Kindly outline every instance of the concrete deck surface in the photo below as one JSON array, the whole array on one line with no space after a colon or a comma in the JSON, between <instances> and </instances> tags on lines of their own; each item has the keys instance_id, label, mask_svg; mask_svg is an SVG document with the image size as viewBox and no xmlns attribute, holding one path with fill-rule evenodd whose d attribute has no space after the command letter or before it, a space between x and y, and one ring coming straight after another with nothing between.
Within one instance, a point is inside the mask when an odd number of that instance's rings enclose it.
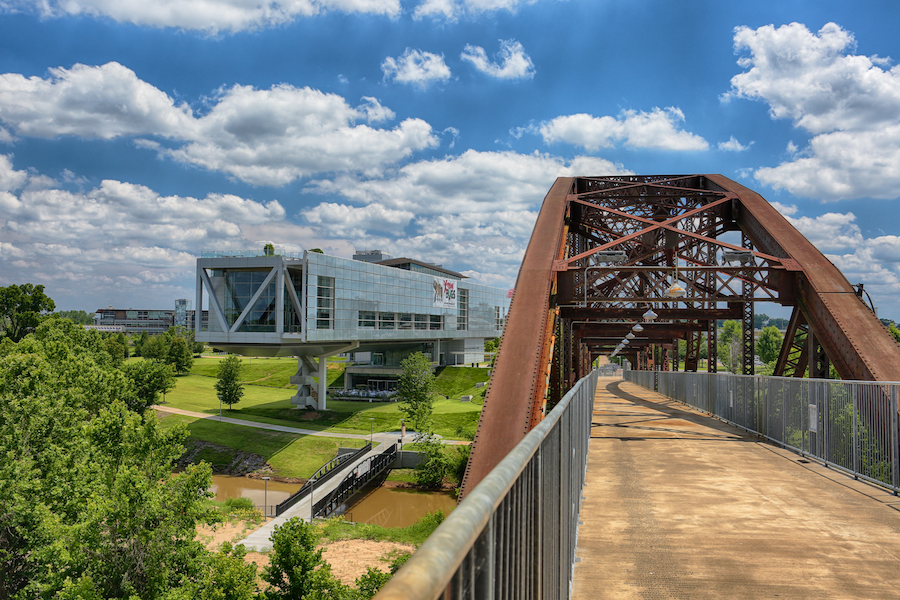
<instances>
[{"instance_id":1,"label":"concrete deck surface","mask_svg":"<svg viewBox=\"0 0 900 600\"><path fill-rule=\"evenodd\" d=\"M739 598L900 598L900 498L886 491L764 442L722 422L617 378L601 378L595 399L593 423L574 574L572 599Z\"/></svg>"}]
</instances>

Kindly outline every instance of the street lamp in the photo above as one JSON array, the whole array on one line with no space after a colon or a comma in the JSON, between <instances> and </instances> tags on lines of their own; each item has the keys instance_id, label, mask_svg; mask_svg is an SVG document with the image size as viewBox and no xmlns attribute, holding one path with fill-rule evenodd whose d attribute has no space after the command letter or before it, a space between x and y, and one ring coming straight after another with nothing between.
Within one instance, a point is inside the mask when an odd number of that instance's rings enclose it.
<instances>
[{"instance_id":1,"label":"street lamp","mask_svg":"<svg viewBox=\"0 0 900 600\"><path fill-rule=\"evenodd\" d=\"M625 339L631 340L635 338L635 336L633 333L629 332L625 337L627 338Z\"/></svg>"},{"instance_id":2,"label":"street lamp","mask_svg":"<svg viewBox=\"0 0 900 600\"><path fill-rule=\"evenodd\" d=\"M657 318L658 317L657 313L655 313L651 307L642 315L645 320L649 322L651 322Z\"/></svg>"},{"instance_id":3,"label":"street lamp","mask_svg":"<svg viewBox=\"0 0 900 600\"><path fill-rule=\"evenodd\" d=\"M636 333L641 333L644 329L640 324L639 322L632 327L632 331Z\"/></svg>"},{"instance_id":4,"label":"street lamp","mask_svg":"<svg viewBox=\"0 0 900 600\"><path fill-rule=\"evenodd\" d=\"M270 477L266 476L262 477L264 481L265 488L264 489L264 515L266 519L268 517L267 502L267 484Z\"/></svg>"}]
</instances>

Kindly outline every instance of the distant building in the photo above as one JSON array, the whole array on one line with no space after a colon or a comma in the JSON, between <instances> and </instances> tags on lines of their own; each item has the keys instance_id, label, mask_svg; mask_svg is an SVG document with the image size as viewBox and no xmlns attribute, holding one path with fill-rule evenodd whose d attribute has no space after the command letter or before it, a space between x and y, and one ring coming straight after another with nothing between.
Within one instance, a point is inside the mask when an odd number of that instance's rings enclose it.
<instances>
[{"instance_id":1,"label":"distant building","mask_svg":"<svg viewBox=\"0 0 900 600\"><path fill-rule=\"evenodd\" d=\"M173 322L174 326L188 327L188 313L191 309L191 301L186 299L175 299L175 310Z\"/></svg>"},{"instance_id":2,"label":"distant building","mask_svg":"<svg viewBox=\"0 0 900 600\"><path fill-rule=\"evenodd\" d=\"M208 325L195 327L195 338L218 348L245 355L299 357L298 373L290 380L299 387L293 404L325 408L326 357L349 352L354 359L345 371L345 387L389 388L397 381L400 361L413 352L422 351L437 365L467 364L484 361L484 340L499 337L509 304L506 291L466 281L464 276L441 266L407 258L391 258L379 251L357 252L358 261L311 252L271 255L252 252L204 252L197 262L197 293L194 306L209 304Z\"/></svg>"},{"instance_id":3,"label":"distant building","mask_svg":"<svg viewBox=\"0 0 900 600\"><path fill-rule=\"evenodd\" d=\"M85 328L94 329L104 332L135 334L147 333L153 335L167 332L172 326L182 326L190 330L195 330L195 311L191 309L191 301L184 299L177 299L175 303L175 310L141 309L118 309L111 306L96 311L94 315L94 325L85 325ZM208 317L208 311L202 311L202 317L204 325Z\"/></svg>"},{"instance_id":4,"label":"distant building","mask_svg":"<svg viewBox=\"0 0 900 600\"><path fill-rule=\"evenodd\" d=\"M106 327L113 326L122 327L126 334L147 332L152 335L166 332L174 323L175 310L129 309L117 309L110 306L104 309L97 309L94 318L94 325Z\"/></svg>"}]
</instances>

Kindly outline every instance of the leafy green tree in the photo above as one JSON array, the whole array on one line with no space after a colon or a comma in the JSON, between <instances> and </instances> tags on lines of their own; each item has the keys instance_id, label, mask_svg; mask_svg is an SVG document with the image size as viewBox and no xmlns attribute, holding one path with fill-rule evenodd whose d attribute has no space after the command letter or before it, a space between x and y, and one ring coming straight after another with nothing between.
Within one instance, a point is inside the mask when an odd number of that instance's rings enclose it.
<instances>
[{"instance_id":1,"label":"leafy green tree","mask_svg":"<svg viewBox=\"0 0 900 600\"><path fill-rule=\"evenodd\" d=\"M160 362L166 362L169 354L169 339L164 335L156 335L154 336L149 336L147 340L141 344L141 354L145 359Z\"/></svg>"},{"instance_id":2,"label":"leafy green tree","mask_svg":"<svg viewBox=\"0 0 900 600\"><path fill-rule=\"evenodd\" d=\"M44 285L35 286L30 283L20 285L13 285L6 287L0 287L0 328L11 341L17 342L37 327L41 320L55 309L55 304L53 300L44 294Z\"/></svg>"},{"instance_id":3,"label":"leafy green tree","mask_svg":"<svg viewBox=\"0 0 900 600\"><path fill-rule=\"evenodd\" d=\"M391 574L386 573L374 567L368 567L367 572L355 580L357 591L356 596L361 600L367 600L373 598L378 591L390 580Z\"/></svg>"},{"instance_id":4,"label":"leafy green tree","mask_svg":"<svg viewBox=\"0 0 900 600\"><path fill-rule=\"evenodd\" d=\"M405 415L412 429L420 435L431 431L432 424L431 417L433 410L432 392L434 385L434 377L430 361L422 352L417 352L410 355L400 363L402 373L399 378L397 387L400 411Z\"/></svg>"},{"instance_id":5,"label":"leafy green tree","mask_svg":"<svg viewBox=\"0 0 900 600\"><path fill-rule=\"evenodd\" d=\"M115 365L120 365L126 360L126 347L115 337L109 337L104 340L104 346L106 351L109 355Z\"/></svg>"},{"instance_id":6,"label":"leafy green tree","mask_svg":"<svg viewBox=\"0 0 900 600\"><path fill-rule=\"evenodd\" d=\"M733 320L726 320L722 325L719 332L718 343L718 356L719 360L727 370L736 373L741 369L741 343L742 339L741 326L740 322Z\"/></svg>"},{"instance_id":7,"label":"leafy green tree","mask_svg":"<svg viewBox=\"0 0 900 600\"><path fill-rule=\"evenodd\" d=\"M895 326L897 325L891 324L889 328L889 332L894 338L899 344L900 342L900 329L899 329Z\"/></svg>"},{"instance_id":8,"label":"leafy green tree","mask_svg":"<svg viewBox=\"0 0 900 600\"><path fill-rule=\"evenodd\" d=\"M416 485L426 488L440 487L444 478L450 473L452 465L451 459L444 451L443 445L435 435L419 433L416 439L419 451L424 454L424 458L415 469L413 475Z\"/></svg>"},{"instance_id":9,"label":"leafy green tree","mask_svg":"<svg viewBox=\"0 0 900 600\"><path fill-rule=\"evenodd\" d=\"M274 244L268 243L264 245L264 255L268 257L274 256L275 252Z\"/></svg>"},{"instance_id":10,"label":"leafy green tree","mask_svg":"<svg viewBox=\"0 0 900 600\"><path fill-rule=\"evenodd\" d=\"M143 351L144 346L150 338L149 334L144 330L134 345L135 350L134 351L135 356L144 356Z\"/></svg>"},{"instance_id":11,"label":"leafy green tree","mask_svg":"<svg viewBox=\"0 0 900 600\"><path fill-rule=\"evenodd\" d=\"M124 364L121 368L123 372L130 381L133 387L134 393L133 399L125 401L129 408L142 416L148 408L158 402L159 395L167 393L174 387L175 381L173 375L173 370L170 365L143 360Z\"/></svg>"},{"instance_id":12,"label":"leafy green tree","mask_svg":"<svg viewBox=\"0 0 900 600\"><path fill-rule=\"evenodd\" d=\"M82 310L68 310L66 311L58 311L52 314L59 316L59 317L68 319L79 325L89 325L93 323L93 314Z\"/></svg>"},{"instance_id":13,"label":"leafy green tree","mask_svg":"<svg viewBox=\"0 0 900 600\"><path fill-rule=\"evenodd\" d=\"M225 404L230 408L241 400L244 392L243 385L239 380L240 373L242 366L242 361L236 356L233 355L219 361L217 379L215 385L216 393L221 402Z\"/></svg>"},{"instance_id":14,"label":"leafy green tree","mask_svg":"<svg viewBox=\"0 0 900 600\"><path fill-rule=\"evenodd\" d=\"M256 563L245 563L246 550L243 545L233 546L228 542L224 542L219 552L211 553L199 560L199 564L193 577L187 578L175 593L170 593L165 600L255 600L258 591Z\"/></svg>"},{"instance_id":15,"label":"leafy green tree","mask_svg":"<svg viewBox=\"0 0 900 600\"><path fill-rule=\"evenodd\" d=\"M779 353L780 353L783 340L783 336L777 328L773 326L766 326L761 332L756 344L756 353L764 363L768 363L777 360Z\"/></svg>"},{"instance_id":16,"label":"leafy green tree","mask_svg":"<svg viewBox=\"0 0 900 600\"><path fill-rule=\"evenodd\" d=\"M190 347L184 337L173 337L170 342L166 362L174 367L176 373L181 374L189 372L193 364L194 359Z\"/></svg>"},{"instance_id":17,"label":"leafy green tree","mask_svg":"<svg viewBox=\"0 0 900 600\"><path fill-rule=\"evenodd\" d=\"M208 553L195 538L195 524L210 517L204 505L212 477L208 466L195 466L176 476L171 475L171 462L182 454L187 431L183 425L162 429L152 413L144 419L126 407L135 400L135 389L124 372L114 367L99 332L86 330L66 319L50 318L38 326L33 334L14 344L7 340L0 344L0 482L0 597L19 599L42 597L111 599L136 597L155 600L195 578Z\"/></svg>"},{"instance_id":18,"label":"leafy green tree","mask_svg":"<svg viewBox=\"0 0 900 600\"><path fill-rule=\"evenodd\" d=\"M276 526L271 536L272 548L269 567L265 570L262 579L271 586L265 592L266 600L287 600L338 599L348 595L347 589L332 575L330 566L322 557L322 549L316 549L317 537L314 526L295 517L280 526Z\"/></svg>"}]
</instances>

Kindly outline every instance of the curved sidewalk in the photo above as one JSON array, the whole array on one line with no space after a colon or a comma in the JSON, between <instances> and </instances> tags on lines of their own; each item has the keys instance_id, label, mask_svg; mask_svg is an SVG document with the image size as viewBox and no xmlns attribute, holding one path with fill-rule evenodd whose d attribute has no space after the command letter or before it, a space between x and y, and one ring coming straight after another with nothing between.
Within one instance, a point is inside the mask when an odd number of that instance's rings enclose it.
<instances>
[{"instance_id":1,"label":"curved sidewalk","mask_svg":"<svg viewBox=\"0 0 900 600\"><path fill-rule=\"evenodd\" d=\"M576 600L603 598L900 598L900 497L771 445L726 424L618 378L601 378L595 399L587 475L581 513L572 598Z\"/></svg>"}]
</instances>

